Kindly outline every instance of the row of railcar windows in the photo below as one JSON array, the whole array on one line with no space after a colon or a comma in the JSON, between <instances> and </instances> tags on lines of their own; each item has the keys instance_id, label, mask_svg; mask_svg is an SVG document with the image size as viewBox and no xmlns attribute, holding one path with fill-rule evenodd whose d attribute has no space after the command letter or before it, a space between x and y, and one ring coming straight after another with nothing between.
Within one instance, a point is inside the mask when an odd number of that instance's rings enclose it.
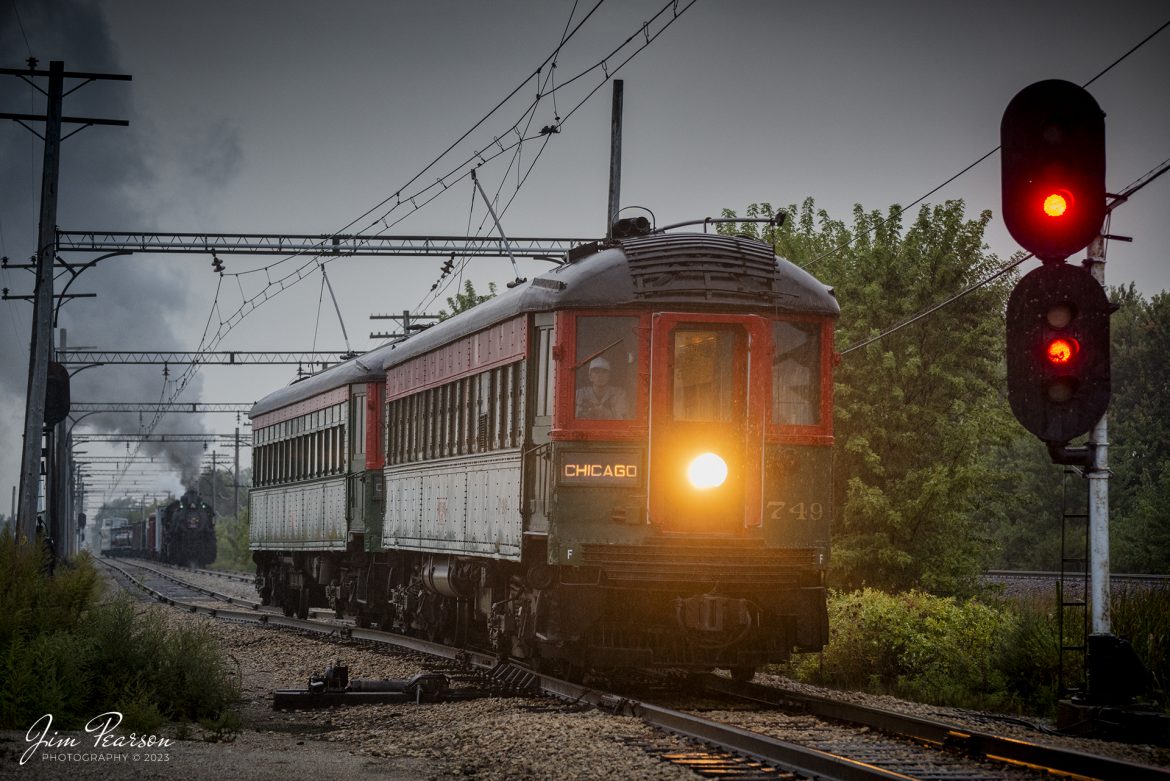
<instances>
[{"instance_id":1,"label":"row of railcar windows","mask_svg":"<svg viewBox=\"0 0 1170 781\"><path fill-rule=\"evenodd\" d=\"M523 441L524 395L525 374L523 362L516 362L393 400L387 403L386 452L389 465L520 447Z\"/></svg>"},{"instance_id":2,"label":"row of railcar windows","mask_svg":"<svg viewBox=\"0 0 1170 781\"><path fill-rule=\"evenodd\" d=\"M346 438L345 433L345 404L338 404L257 430L257 445L253 450L253 479L256 486L273 485L340 474L345 471Z\"/></svg>"},{"instance_id":3,"label":"row of railcar windows","mask_svg":"<svg viewBox=\"0 0 1170 781\"><path fill-rule=\"evenodd\" d=\"M254 448L254 482L257 487L318 478L343 473L345 469L345 439L344 426L339 425L331 428Z\"/></svg>"}]
</instances>

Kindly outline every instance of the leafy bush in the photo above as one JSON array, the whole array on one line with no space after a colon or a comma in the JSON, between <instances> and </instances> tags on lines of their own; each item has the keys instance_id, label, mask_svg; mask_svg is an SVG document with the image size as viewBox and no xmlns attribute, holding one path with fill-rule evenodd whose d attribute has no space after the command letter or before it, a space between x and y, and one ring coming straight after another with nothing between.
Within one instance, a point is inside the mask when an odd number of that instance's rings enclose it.
<instances>
[{"instance_id":1,"label":"leafy bush","mask_svg":"<svg viewBox=\"0 0 1170 781\"><path fill-rule=\"evenodd\" d=\"M986 708L1050 716L1060 695L1060 659L1057 612L1054 595L1004 599L994 603L938 597L916 591L894 594L867 589L848 593L832 592L829 599L830 641L822 653L795 658L784 671L799 679L836 687L892 694L925 702L955 706ZM1152 673L1163 699L1170 676L1170 591L1135 589L1114 591L1111 612L1114 633L1130 640L1140 659ZM1075 655L1066 659L1065 685L1076 686L1083 681L1082 659ZM1065 644L1080 644L1080 625L1065 625Z\"/></svg>"},{"instance_id":2,"label":"leafy bush","mask_svg":"<svg viewBox=\"0 0 1170 781\"><path fill-rule=\"evenodd\" d=\"M829 601L831 641L820 657L804 657L791 666L798 677L827 685L889 693L933 703L986 707L1001 705L1008 697L1005 674L998 662L1003 656L1008 641L1018 630L1020 617L976 601L937 597L918 591L890 594L872 589L834 594Z\"/></svg>"},{"instance_id":3,"label":"leafy bush","mask_svg":"<svg viewBox=\"0 0 1170 781\"><path fill-rule=\"evenodd\" d=\"M216 569L247 572L254 568L251 552L249 548L249 511L245 508L241 512L239 517L220 517L216 524L217 557L211 566Z\"/></svg>"},{"instance_id":4,"label":"leafy bush","mask_svg":"<svg viewBox=\"0 0 1170 781\"><path fill-rule=\"evenodd\" d=\"M50 577L43 571L41 551L34 546L18 546L10 533L0 534L0 727L26 729L46 713L53 714L55 724L63 728L79 727L96 715L114 709L124 714L123 727L141 732L156 729L165 719L208 720L216 724L238 724L229 710L238 698L238 683L210 633L203 627L182 626L168 630L159 613L138 611L125 594L107 603L96 603L97 576L92 561L85 553Z\"/></svg>"},{"instance_id":5,"label":"leafy bush","mask_svg":"<svg viewBox=\"0 0 1170 781\"><path fill-rule=\"evenodd\" d=\"M1033 597L1004 602L1001 609L1015 612L1019 620L1005 643L1004 654L1000 662L1008 687L1005 702L1009 710L1040 715L1050 715L1054 710L1060 687L1060 657L1058 637L1058 624L1054 597L1043 598ZM1079 665L1066 673L1070 680L1080 678L1080 658L1069 658L1066 663ZM1074 628L1066 626L1066 634L1072 634Z\"/></svg>"}]
</instances>

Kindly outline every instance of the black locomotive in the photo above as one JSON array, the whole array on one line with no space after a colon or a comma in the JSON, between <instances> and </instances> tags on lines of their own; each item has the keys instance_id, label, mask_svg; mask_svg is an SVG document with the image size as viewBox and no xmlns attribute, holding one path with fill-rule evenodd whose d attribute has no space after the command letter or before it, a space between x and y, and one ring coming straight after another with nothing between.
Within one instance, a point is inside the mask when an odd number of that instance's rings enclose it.
<instances>
[{"instance_id":1,"label":"black locomotive","mask_svg":"<svg viewBox=\"0 0 1170 781\"><path fill-rule=\"evenodd\" d=\"M180 566L205 567L215 560L217 553L215 529L215 514L196 491L187 491L181 498L162 507L157 512L157 529L161 529L161 541L157 557L164 562Z\"/></svg>"}]
</instances>

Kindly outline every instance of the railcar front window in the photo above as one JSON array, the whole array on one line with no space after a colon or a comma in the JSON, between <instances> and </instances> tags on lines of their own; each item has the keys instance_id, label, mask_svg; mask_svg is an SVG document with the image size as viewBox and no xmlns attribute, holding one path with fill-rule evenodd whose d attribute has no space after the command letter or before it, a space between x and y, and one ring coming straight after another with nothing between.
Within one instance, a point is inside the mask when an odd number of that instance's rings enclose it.
<instances>
[{"instance_id":1,"label":"railcar front window","mask_svg":"<svg viewBox=\"0 0 1170 781\"><path fill-rule=\"evenodd\" d=\"M773 328L774 350L772 370L773 397L772 422L783 425L820 425L821 374L820 325L816 323L788 322L775 322Z\"/></svg>"},{"instance_id":2,"label":"railcar front window","mask_svg":"<svg viewBox=\"0 0 1170 781\"><path fill-rule=\"evenodd\" d=\"M572 368L575 378L575 418L588 420L618 420L636 418L637 389L639 358L638 317L582 316L577 319L575 356Z\"/></svg>"},{"instance_id":3,"label":"railcar front window","mask_svg":"<svg viewBox=\"0 0 1170 781\"><path fill-rule=\"evenodd\" d=\"M718 422L734 420L736 412L736 346L737 332L732 330L698 329L687 328L673 331L673 416L675 420Z\"/></svg>"}]
</instances>

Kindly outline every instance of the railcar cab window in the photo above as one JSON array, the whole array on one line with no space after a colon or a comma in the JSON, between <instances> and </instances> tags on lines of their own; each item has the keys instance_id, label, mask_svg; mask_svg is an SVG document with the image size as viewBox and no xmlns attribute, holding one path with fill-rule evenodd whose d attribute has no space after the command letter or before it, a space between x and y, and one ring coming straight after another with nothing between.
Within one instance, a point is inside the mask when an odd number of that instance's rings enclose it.
<instances>
[{"instance_id":1,"label":"railcar cab window","mask_svg":"<svg viewBox=\"0 0 1170 781\"><path fill-rule=\"evenodd\" d=\"M638 318L621 316L582 316L576 318L576 342L572 368L575 381L574 417L579 420L625 420L637 417L637 386L640 360L639 349Z\"/></svg>"},{"instance_id":2,"label":"railcar cab window","mask_svg":"<svg viewBox=\"0 0 1170 781\"><path fill-rule=\"evenodd\" d=\"M819 323L778 321L773 324L774 351L772 365L772 423L783 425L819 425L821 421L821 327Z\"/></svg>"},{"instance_id":3,"label":"railcar cab window","mask_svg":"<svg viewBox=\"0 0 1170 781\"><path fill-rule=\"evenodd\" d=\"M741 370L737 371L736 360L741 333L738 329L711 329L681 328L673 331L673 416L674 420L720 422L736 419L739 396L736 392L736 382Z\"/></svg>"}]
</instances>

